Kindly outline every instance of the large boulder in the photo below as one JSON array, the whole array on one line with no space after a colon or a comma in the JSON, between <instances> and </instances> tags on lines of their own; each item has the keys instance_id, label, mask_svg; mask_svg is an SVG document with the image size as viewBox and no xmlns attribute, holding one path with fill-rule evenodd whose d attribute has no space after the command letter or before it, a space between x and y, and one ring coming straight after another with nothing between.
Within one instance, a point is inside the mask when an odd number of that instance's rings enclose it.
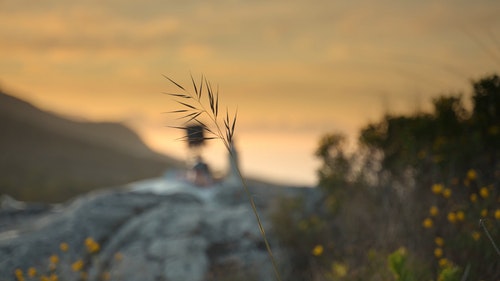
<instances>
[{"instance_id":1,"label":"large boulder","mask_svg":"<svg viewBox=\"0 0 500 281\"><path fill-rule=\"evenodd\" d=\"M64 205L58 206L23 223L14 223L0 228L0 280L14 280L17 268L27 277L29 268L35 268L37 276L57 274L60 280L148 280L182 281L223 280L275 280L273 268L253 212L241 187L237 185L221 185L202 190L187 186L178 186L166 192L144 188L121 189L89 194ZM272 230L267 217L267 210L272 203L271 198L277 195L276 191L271 192L273 196L267 196L265 189L253 188L252 190L276 257L284 265L285 253L280 250L272 236Z\"/></svg>"}]
</instances>

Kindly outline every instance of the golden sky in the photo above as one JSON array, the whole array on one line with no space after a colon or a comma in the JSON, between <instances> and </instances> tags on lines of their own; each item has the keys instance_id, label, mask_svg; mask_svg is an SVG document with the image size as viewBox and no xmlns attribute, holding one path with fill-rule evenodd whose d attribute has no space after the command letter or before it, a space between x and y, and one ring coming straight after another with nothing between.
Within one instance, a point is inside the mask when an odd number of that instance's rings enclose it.
<instances>
[{"instance_id":1,"label":"golden sky","mask_svg":"<svg viewBox=\"0 0 500 281\"><path fill-rule=\"evenodd\" d=\"M0 0L0 86L6 90L51 111L83 119L123 121L135 128L150 145L157 149L184 158L182 143L173 141L181 133L164 127L175 121L160 112L175 109L175 104L161 92L175 90L162 76L162 73L188 86L190 73L196 78L203 74L220 87L221 102L239 110L237 134L244 170L249 174L283 182L313 184L318 163L312 156L319 137L326 132L340 131L355 137L358 129L369 121L375 121L385 112L406 112L428 108L430 99L438 94L454 92L470 93L469 81L500 70L500 2L496 0L453 0L305 1L257 1L216 0L212 1L50 0L44 1ZM207 156L216 166L224 163L221 148L211 144Z\"/></svg>"}]
</instances>

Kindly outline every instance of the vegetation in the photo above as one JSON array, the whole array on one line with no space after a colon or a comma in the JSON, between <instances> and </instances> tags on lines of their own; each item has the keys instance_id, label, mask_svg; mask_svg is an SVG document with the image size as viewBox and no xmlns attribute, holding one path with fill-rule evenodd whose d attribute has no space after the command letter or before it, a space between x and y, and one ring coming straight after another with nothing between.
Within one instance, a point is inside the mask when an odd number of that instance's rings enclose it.
<instances>
[{"instance_id":1,"label":"vegetation","mask_svg":"<svg viewBox=\"0 0 500 281\"><path fill-rule=\"evenodd\" d=\"M433 111L428 113L420 112L407 115L387 115L381 121L367 125L360 131L359 150L348 153L345 148L346 138L338 133L326 135L321 140L315 155L323 161L318 173L321 197L311 203L311 198L283 199L273 216L274 230L281 241L289 250L292 273L289 280L391 280L402 281L425 280L447 281L470 280L500 280L500 252L497 244L500 232L500 79L496 74L473 82L472 105L470 109L465 106L461 95L441 96L433 100ZM186 123L194 122L204 127L216 139L220 139L230 153L236 122L236 113L231 119L227 109L224 115L219 114L218 94L204 77L198 85L192 78L194 94L190 93L181 85L167 78L184 92L168 94L177 98L182 109L172 112L181 114ZM58 280L59 254L54 254L47 260L47 270L33 267L16 269L14 273L16 280ZM87 253L85 258L72 261L70 270L82 280L87 279L86 266L100 249L100 245L89 237L84 242ZM240 176L275 270L277 281L281 278L254 203L244 179ZM61 242L61 256L71 246ZM104 273L101 280L110 280L110 273ZM246 276L235 276L237 280Z\"/></svg>"},{"instance_id":2,"label":"vegetation","mask_svg":"<svg viewBox=\"0 0 500 281\"><path fill-rule=\"evenodd\" d=\"M179 89L182 90L182 93L165 93L177 99L177 103L183 108L168 113L181 114L180 119L184 119L184 126L174 127L183 130L187 130L191 123L201 126L206 131L210 133L211 137L202 137L205 139L217 139L221 141L226 148L232 159L232 161L236 161L233 148L233 139L237 117L237 111L231 118L227 107L225 111L225 116L219 113L219 96L218 89L214 91L211 84L203 75L198 85L191 75L191 80L194 92L187 91L186 88L166 76L165 77ZM274 270L276 280L281 281L281 275L269 243L252 195L251 194L238 166L236 166L236 170L246 195L248 199L256 219L257 223L259 229L268 253Z\"/></svg>"},{"instance_id":3,"label":"vegetation","mask_svg":"<svg viewBox=\"0 0 500 281\"><path fill-rule=\"evenodd\" d=\"M290 247L296 280L494 280L500 279L500 255L494 242L500 237L500 125L500 79L496 74L472 82L473 90L470 109L465 106L461 95L447 95L434 98L432 112L420 112L404 115L387 115L378 122L369 124L360 131L358 151L347 153L345 147L346 138L341 134L329 134L322 138L316 153L323 163L318 172L322 198L313 208L300 199L284 200L274 216L276 231L282 243Z\"/></svg>"},{"instance_id":4,"label":"vegetation","mask_svg":"<svg viewBox=\"0 0 500 281\"><path fill-rule=\"evenodd\" d=\"M85 251L81 257L72 257L67 253L71 246L65 242L60 243L58 252L54 253L47 258L43 266L24 268L18 268L14 270L13 274L16 281L36 280L43 281L57 281L61 280L61 275L66 275L66 278L81 280L87 280L89 275L88 270L88 266L100 250L100 244L91 237L87 237L83 242ZM110 280L111 276L110 272L103 272L98 278L98 280L105 281ZM114 260L120 262L123 257L122 253L118 252L114 254ZM64 260L70 263L70 268L61 267L61 261Z\"/></svg>"}]
</instances>

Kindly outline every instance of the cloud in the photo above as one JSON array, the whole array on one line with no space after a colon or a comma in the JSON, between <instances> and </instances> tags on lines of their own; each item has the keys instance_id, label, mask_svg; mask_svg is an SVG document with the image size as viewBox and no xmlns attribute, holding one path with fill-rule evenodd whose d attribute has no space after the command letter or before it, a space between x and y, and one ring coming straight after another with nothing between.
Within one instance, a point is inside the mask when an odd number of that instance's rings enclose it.
<instances>
[{"instance_id":1,"label":"cloud","mask_svg":"<svg viewBox=\"0 0 500 281\"><path fill-rule=\"evenodd\" d=\"M179 54L180 55L182 59L190 61L192 60L205 59L209 57L211 55L212 51L210 47L200 44L187 44L185 45L180 47Z\"/></svg>"},{"instance_id":2,"label":"cloud","mask_svg":"<svg viewBox=\"0 0 500 281\"><path fill-rule=\"evenodd\" d=\"M158 51L165 41L176 35L179 25L179 21L173 17L155 18L150 20L134 21L105 13L97 9L75 9L63 12L59 11L50 11L42 13L22 12L13 16L1 16L0 23L4 28L0 28L0 36L6 40L0 47L3 52L21 56L28 55L45 54L56 60L62 60L93 57L99 59L114 57L121 58L132 55L143 55L153 51Z\"/></svg>"}]
</instances>

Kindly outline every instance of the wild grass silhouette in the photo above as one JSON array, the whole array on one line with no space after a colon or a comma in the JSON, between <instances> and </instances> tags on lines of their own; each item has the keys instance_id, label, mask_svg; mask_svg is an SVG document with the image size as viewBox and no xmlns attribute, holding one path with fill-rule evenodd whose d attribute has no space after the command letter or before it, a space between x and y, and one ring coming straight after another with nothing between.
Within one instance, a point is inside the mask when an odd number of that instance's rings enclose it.
<instances>
[{"instance_id":1,"label":"wild grass silhouette","mask_svg":"<svg viewBox=\"0 0 500 281\"><path fill-rule=\"evenodd\" d=\"M202 75L198 85L195 81L192 75L190 75L194 93L185 89L186 88L167 76L163 76L183 92L166 92L166 94L172 97L182 108L167 113L173 114L180 114L179 119L184 121L184 126L169 126L177 129L186 130L192 122L203 127L210 135L209 137L202 137L206 140L216 139L222 142L230 155L232 161L235 161L234 151L232 148L237 119L237 109L234 114L229 114L229 110L226 106L225 112L221 115L219 108L219 93L218 88L214 91L210 82ZM264 229L263 225L252 196L238 166L236 164L236 171L255 216L261 235L263 239L269 256L271 260L276 279L282 281L278 267ZM190 137L188 135L179 139L186 140Z\"/></svg>"}]
</instances>

